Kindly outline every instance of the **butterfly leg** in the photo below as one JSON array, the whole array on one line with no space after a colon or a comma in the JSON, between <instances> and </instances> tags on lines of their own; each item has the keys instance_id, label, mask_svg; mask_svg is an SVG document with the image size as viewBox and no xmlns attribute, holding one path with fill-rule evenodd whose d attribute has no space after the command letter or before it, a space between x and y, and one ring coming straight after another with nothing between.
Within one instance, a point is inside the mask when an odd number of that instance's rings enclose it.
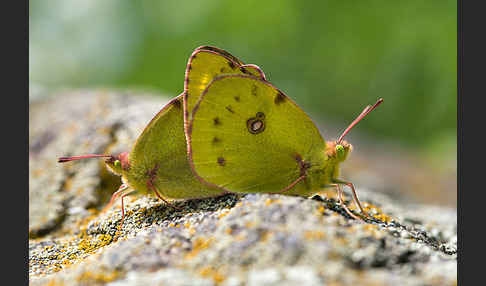
<instances>
[{"instance_id":1,"label":"butterfly leg","mask_svg":"<svg viewBox=\"0 0 486 286\"><path fill-rule=\"evenodd\" d=\"M182 210L182 208L178 207L171 203L170 203L162 197L154 185L152 181L152 178L150 178L147 182L147 184L148 188L152 190L157 196L157 197L163 201L168 205L175 209L180 210Z\"/></svg>"},{"instance_id":2,"label":"butterfly leg","mask_svg":"<svg viewBox=\"0 0 486 286\"><path fill-rule=\"evenodd\" d=\"M128 187L128 185L122 184L119 188L112 196L109 203L105 206L101 212L104 212L109 209L116 200Z\"/></svg>"},{"instance_id":3,"label":"butterfly leg","mask_svg":"<svg viewBox=\"0 0 486 286\"><path fill-rule=\"evenodd\" d=\"M335 185L338 191L338 198L340 203L348 215L349 215L353 218L357 220L361 220L362 219L358 217L351 212L346 205L343 199L343 192L340 185L338 184Z\"/></svg>"},{"instance_id":4,"label":"butterfly leg","mask_svg":"<svg viewBox=\"0 0 486 286\"><path fill-rule=\"evenodd\" d=\"M124 197L133 192L135 190L130 190L130 191L123 193L120 198L121 200L121 204L122 216L119 226L120 229L122 227L125 216L124 205L124 200L123 202Z\"/></svg>"},{"instance_id":5,"label":"butterfly leg","mask_svg":"<svg viewBox=\"0 0 486 286\"><path fill-rule=\"evenodd\" d=\"M367 217L370 218L370 217L366 211L365 211L361 205L356 192L353 184L349 182L339 180L335 180L333 181L337 184L342 184L347 186L351 188L353 197L353 200L355 204L359 209L362 214Z\"/></svg>"},{"instance_id":6,"label":"butterfly leg","mask_svg":"<svg viewBox=\"0 0 486 286\"><path fill-rule=\"evenodd\" d=\"M288 186L279 192L279 193L283 193L293 188L297 183L306 178L306 175L303 175L301 176Z\"/></svg>"}]
</instances>

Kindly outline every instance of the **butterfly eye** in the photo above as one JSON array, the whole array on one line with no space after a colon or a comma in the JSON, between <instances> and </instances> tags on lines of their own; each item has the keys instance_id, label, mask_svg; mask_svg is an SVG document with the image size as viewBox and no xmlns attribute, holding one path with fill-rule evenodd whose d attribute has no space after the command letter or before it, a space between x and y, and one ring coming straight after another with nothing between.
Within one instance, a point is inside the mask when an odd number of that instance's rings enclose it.
<instances>
[{"instance_id":1,"label":"butterfly eye","mask_svg":"<svg viewBox=\"0 0 486 286\"><path fill-rule=\"evenodd\" d=\"M345 155L345 148L341 145L336 145L335 149L336 151L336 157L339 159L343 158Z\"/></svg>"},{"instance_id":2,"label":"butterfly eye","mask_svg":"<svg viewBox=\"0 0 486 286\"><path fill-rule=\"evenodd\" d=\"M116 160L114 163L114 166L119 168L120 166L121 168L121 164L120 160Z\"/></svg>"},{"instance_id":3,"label":"butterfly eye","mask_svg":"<svg viewBox=\"0 0 486 286\"><path fill-rule=\"evenodd\" d=\"M256 117L253 117L247 120L247 127L249 132L253 134L257 134L261 132L265 129L265 125L264 120L265 116L264 113L260 112L259 111L256 115Z\"/></svg>"}]
</instances>

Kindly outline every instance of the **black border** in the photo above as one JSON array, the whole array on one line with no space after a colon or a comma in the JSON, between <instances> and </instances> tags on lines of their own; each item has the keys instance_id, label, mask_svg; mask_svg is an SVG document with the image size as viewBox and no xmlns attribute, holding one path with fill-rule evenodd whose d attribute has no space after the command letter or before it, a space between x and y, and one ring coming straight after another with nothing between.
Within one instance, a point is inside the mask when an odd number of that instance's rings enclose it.
<instances>
[{"instance_id":1,"label":"black border","mask_svg":"<svg viewBox=\"0 0 486 286\"><path fill-rule=\"evenodd\" d=\"M463 145L463 100L462 92L463 88L463 22L463 15L462 0L458 0L457 3L457 205L457 217L458 221L457 230L458 239L457 246L457 276L458 282L464 279L461 272L462 252L463 248L461 244L463 241L460 234L463 227L461 220L462 214L462 209L461 205L463 205L462 194L463 179L462 170L462 159L461 152Z\"/></svg>"},{"instance_id":2,"label":"black border","mask_svg":"<svg viewBox=\"0 0 486 286\"><path fill-rule=\"evenodd\" d=\"M4 261L7 265L1 273L6 275L1 277L5 283L15 285L29 285L29 250L28 246L29 206L28 194L29 176L29 160L28 156L29 128L28 122L29 110L28 98L29 90L28 76L29 72L28 62L29 58L29 1L12 1L3 6L0 27L2 27L2 105L1 119L3 123L2 151L2 202L1 206L2 218L2 238L4 249Z\"/></svg>"},{"instance_id":3,"label":"black border","mask_svg":"<svg viewBox=\"0 0 486 286\"><path fill-rule=\"evenodd\" d=\"M481 285L484 262L483 253L484 237L481 233L485 225L484 221L486 216L483 212L486 208L485 201L480 197L485 195L484 185L482 181L484 174L486 158L485 153L482 149L484 141L481 137L484 129L484 105L479 100L485 96L484 87L486 76L484 71L486 64L484 54L486 50L484 39L485 16L483 7L479 5L480 1L466 1L458 0L458 113L458 137L457 146L458 178L457 182L458 187L458 285Z\"/></svg>"}]
</instances>

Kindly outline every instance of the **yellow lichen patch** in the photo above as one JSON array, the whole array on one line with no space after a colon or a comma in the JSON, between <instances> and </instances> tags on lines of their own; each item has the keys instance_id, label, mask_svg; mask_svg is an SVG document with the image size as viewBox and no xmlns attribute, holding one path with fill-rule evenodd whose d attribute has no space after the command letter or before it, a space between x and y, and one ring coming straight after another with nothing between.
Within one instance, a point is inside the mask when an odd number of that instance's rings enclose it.
<instances>
[{"instance_id":1,"label":"yellow lichen patch","mask_svg":"<svg viewBox=\"0 0 486 286\"><path fill-rule=\"evenodd\" d=\"M63 189L66 191L70 191L72 187L73 180L71 178L67 178L64 183Z\"/></svg>"},{"instance_id":2,"label":"yellow lichen patch","mask_svg":"<svg viewBox=\"0 0 486 286\"><path fill-rule=\"evenodd\" d=\"M282 201L279 199L272 199L268 198L267 200L266 198L265 205L268 206L273 203L279 203Z\"/></svg>"},{"instance_id":3,"label":"yellow lichen patch","mask_svg":"<svg viewBox=\"0 0 486 286\"><path fill-rule=\"evenodd\" d=\"M245 225L247 228L251 228L255 226L257 224L255 222L251 221L247 221L245 224Z\"/></svg>"},{"instance_id":4,"label":"yellow lichen patch","mask_svg":"<svg viewBox=\"0 0 486 286\"><path fill-rule=\"evenodd\" d=\"M325 212L326 208L322 205L320 205L317 210L317 213L321 215L323 215Z\"/></svg>"},{"instance_id":5,"label":"yellow lichen patch","mask_svg":"<svg viewBox=\"0 0 486 286\"><path fill-rule=\"evenodd\" d=\"M376 206L365 202L364 205L364 209L367 213L371 215L375 218L383 222L388 223L393 219L389 216L383 213L381 209ZM373 213L374 213L375 214L370 214Z\"/></svg>"},{"instance_id":6,"label":"yellow lichen patch","mask_svg":"<svg viewBox=\"0 0 486 286\"><path fill-rule=\"evenodd\" d=\"M385 214L382 213L372 216L382 221L383 222L388 223L390 222L392 218L389 216Z\"/></svg>"},{"instance_id":7,"label":"yellow lichen patch","mask_svg":"<svg viewBox=\"0 0 486 286\"><path fill-rule=\"evenodd\" d=\"M321 232L323 231L319 231L307 230L309 231L305 231L304 236L307 240L319 240L325 238L325 233Z\"/></svg>"},{"instance_id":8,"label":"yellow lichen patch","mask_svg":"<svg viewBox=\"0 0 486 286\"><path fill-rule=\"evenodd\" d=\"M218 215L219 220L220 219L225 216L229 213L229 211L226 211L222 212L222 213Z\"/></svg>"},{"instance_id":9,"label":"yellow lichen patch","mask_svg":"<svg viewBox=\"0 0 486 286\"><path fill-rule=\"evenodd\" d=\"M86 253L91 253L102 247L103 247L111 243L113 240L112 236L108 234L102 234L98 236L96 240L91 240L88 238L83 239L78 245L79 249L84 251Z\"/></svg>"},{"instance_id":10,"label":"yellow lichen patch","mask_svg":"<svg viewBox=\"0 0 486 286\"><path fill-rule=\"evenodd\" d=\"M272 235L273 234L269 231L265 231L261 234L260 239L260 241L264 242L268 241L268 240Z\"/></svg>"},{"instance_id":11,"label":"yellow lichen patch","mask_svg":"<svg viewBox=\"0 0 486 286\"><path fill-rule=\"evenodd\" d=\"M88 271L83 273L76 277L76 280L83 283L87 285L89 285L93 283L105 283L110 282L115 280L121 276L121 273L117 271L108 271L90 272Z\"/></svg>"},{"instance_id":12,"label":"yellow lichen patch","mask_svg":"<svg viewBox=\"0 0 486 286\"><path fill-rule=\"evenodd\" d=\"M194 240L193 246L191 251L185 255L186 260L187 259L191 259L197 255L201 251L208 248L213 239L212 238L206 239L198 237L195 241Z\"/></svg>"},{"instance_id":13,"label":"yellow lichen patch","mask_svg":"<svg viewBox=\"0 0 486 286\"><path fill-rule=\"evenodd\" d=\"M40 169L36 169L32 171L33 177L36 178L40 176L44 173L44 170Z\"/></svg>"},{"instance_id":14,"label":"yellow lichen patch","mask_svg":"<svg viewBox=\"0 0 486 286\"><path fill-rule=\"evenodd\" d=\"M46 284L44 285L49 286L61 286L65 285L62 281L58 281L58 280L54 278L52 279Z\"/></svg>"},{"instance_id":15,"label":"yellow lichen patch","mask_svg":"<svg viewBox=\"0 0 486 286\"><path fill-rule=\"evenodd\" d=\"M336 237L334 241L338 244L343 245L347 245L349 244L349 240L347 238L343 237Z\"/></svg>"},{"instance_id":16,"label":"yellow lichen patch","mask_svg":"<svg viewBox=\"0 0 486 286\"><path fill-rule=\"evenodd\" d=\"M383 232L380 231L378 226L376 225L375 225L368 224L363 226L363 229L370 233L374 238L379 239L383 237L384 236Z\"/></svg>"},{"instance_id":17,"label":"yellow lichen patch","mask_svg":"<svg viewBox=\"0 0 486 286\"><path fill-rule=\"evenodd\" d=\"M203 277L207 278L211 278L216 284L218 284L224 281L226 278L215 269L212 267L203 267L199 272L199 274Z\"/></svg>"}]
</instances>

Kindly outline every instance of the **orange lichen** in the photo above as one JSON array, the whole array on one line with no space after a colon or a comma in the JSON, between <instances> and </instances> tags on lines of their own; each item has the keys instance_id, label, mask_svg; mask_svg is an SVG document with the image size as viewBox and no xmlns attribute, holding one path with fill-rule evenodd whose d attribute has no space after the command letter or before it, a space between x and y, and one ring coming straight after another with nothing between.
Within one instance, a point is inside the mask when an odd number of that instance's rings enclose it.
<instances>
[{"instance_id":1,"label":"orange lichen","mask_svg":"<svg viewBox=\"0 0 486 286\"><path fill-rule=\"evenodd\" d=\"M321 232L323 231L319 231L307 230L309 231L305 231L304 236L307 240L319 240L325 238L325 233Z\"/></svg>"},{"instance_id":2,"label":"orange lichen","mask_svg":"<svg viewBox=\"0 0 486 286\"><path fill-rule=\"evenodd\" d=\"M193 245L192 250L188 253L185 256L186 259L191 259L197 255L201 251L207 249L210 245L213 239L212 238L206 239L198 237L194 242Z\"/></svg>"},{"instance_id":3,"label":"orange lichen","mask_svg":"<svg viewBox=\"0 0 486 286\"><path fill-rule=\"evenodd\" d=\"M221 218L225 216L230 212L228 211L224 211L226 212L222 212L222 213L218 215L218 218Z\"/></svg>"},{"instance_id":4,"label":"orange lichen","mask_svg":"<svg viewBox=\"0 0 486 286\"><path fill-rule=\"evenodd\" d=\"M225 277L212 267L203 267L199 272L199 274L203 277L208 278L208 277L212 279L216 284L218 284L222 282L227 278Z\"/></svg>"},{"instance_id":5,"label":"orange lichen","mask_svg":"<svg viewBox=\"0 0 486 286\"><path fill-rule=\"evenodd\" d=\"M91 253L102 247L103 247L109 244L113 241L113 237L111 235L107 234L102 234L98 236L97 240L91 240L88 238L82 239L78 246L80 250L82 250L86 253Z\"/></svg>"},{"instance_id":6,"label":"orange lichen","mask_svg":"<svg viewBox=\"0 0 486 286\"><path fill-rule=\"evenodd\" d=\"M376 211L376 214L373 214L372 216L377 219L383 222L388 223L393 219L389 216L383 213L381 209L376 206L365 202L364 204L364 208L367 213L371 215L370 212L372 210Z\"/></svg>"},{"instance_id":7,"label":"orange lichen","mask_svg":"<svg viewBox=\"0 0 486 286\"><path fill-rule=\"evenodd\" d=\"M105 283L110 282L115 280L121 276L121 273L117 271L105 271L95 272L97 273L86 271L76 277L76 280L83 283L88 285L92 283L95 283L100 282Z\"/></svg>"},{"instance_id":8,"label":"orange lichen","mask_svg":"<svg viewBox=\"0 0 486 286\"><path fill-rule=\"evenodd\" d=\"M61 286L66 285L61 281L56 280L58 279L52 279L46 284L44 285L49 286Z\"/></svg>"},{"instance_id":9,"label":"orange lichen","mask_svg":"<svg viewBox=\"0 0 486 286\"><path fill-rule=\"evenodd\" d=\"M260 239L260 241L264 242L268 241L268 240L272 235L273 234L269 231L265 231L261 234Z\"/></svg>"},{"instance_id":10,"label":"orange lichen","mask_svg":"<svg viewBox=\"0 0 486 286\"><path fill-rule=\"evenodd\" d=\"M279 199L272 199L268 198L267 200L266 198L265 205L268 206L273 203L277 202L278 203L282 201Z\"/></svg>"},{"instance_id":11,"label":"orange lichen","mask_svg":"<svg viewBox=\"0 0 486 286\"><path fill-rule=\"evenodd\" d=\"M252 221L249 221L245 223L245 225L247 228L251 228L255 226L256 224L256 223Z\"/></svg>"}]
</instances>

